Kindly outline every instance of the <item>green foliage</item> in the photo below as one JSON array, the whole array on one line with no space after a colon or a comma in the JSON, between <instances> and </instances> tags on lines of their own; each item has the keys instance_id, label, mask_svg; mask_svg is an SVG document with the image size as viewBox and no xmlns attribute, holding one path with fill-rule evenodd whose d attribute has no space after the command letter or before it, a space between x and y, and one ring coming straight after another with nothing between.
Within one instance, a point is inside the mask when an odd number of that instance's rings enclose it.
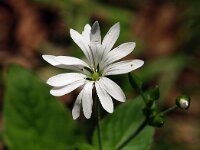
<instances>
[{"instance_id":1,"label":"green foliage","mask_svg":"<svg viewBox=\"0 0 200 150\"><path fill-rule=\"evenodd\" d=\"M142 112L142 108L144 107L144 103L141 97L137 98L120 105L114 112L114 113L110 115L104 119L103 120L101 124L102 130L102 143L105 150L114 150L118 148L128 137L136 131L141 123L145 118ZM152 141L154 130L152 127L147 126L142 132L123 148L123 150L146 150L150 149L150 146ZM96 147L98 147L97 136L97 132L96 130L93 136L93 141Z\"/></svg>"},{"instance_id":2,"label":"green foliage","mask_svg":"<svg viewBox=\"0 0 200 150\"><path fill-rule=\"evenodd\" d=\"M200 1L198 0L194 0L192 1L178 2L183 5L184 5L186 9L182 12L182 22L181 22L183 27L183 31L185 32L183 40L183 44L181 48L189 54L189 56L193 56L190 54L194 53L195 55L197 51L198 52L200 47L199 46L199 42L200 30L199 26L200 20L200 13L199 9L200 5ZM199 68L198 66L195 68ZM198 63L199 61L195 62ZM193 61L194 63L194 60Z\"/></svg>"},{"instance_id":3,"label":"green foliage","mask_svg":"<svg viewBox=\"0 0 200 150\"><path fill-rule=\"evenodd\" d=\"M152 88L148 90L144 93L143 94L144 98L143 96L145 103L146 101L146 105L149 107L151 107L155 104L156 100L158 100L160 96L159 88L157 86L154 88Z\"/></svg>"},{"instance_id":4,"label":"green foliage","mask_svg":"<svg viewBox=\"0 0 200 150\"><path fill-rule=\"evenodd\" d=\"M133 75L130 73L128 75L130 85L131 83L132 88L139 92L142 90L142 85L143 87L142 83L143 84L141 80L135 75Z\"/></svg>"},{"instance_id":5,"label":"green foliage","mask_svg":"<svg viewBox=\"0 0 200 150\"><path fill-rule=\"evenodd\" d=\"M150 126L157 127L158 128L163 127L164 123L165 123L164 116L155 109L154 110L150 110L152 111L148 117L146 118L148 118L148 122Z\"/></svg>"},{"instance_id":6,"label":"green foliage","mask_svg":"<svg viewBox=\"0 0 200 150\"><path fill-rule=\"evenodd\" d=\"M88 144L82 143L84 144L77 144L76 148L74 149L77 150L98 150L98 149Z\"/></svg>"},{"instance_id":7,"label":"green foliage","mask_svg":"<svg viewBox=\"0 0 200 150\"><path fill-rule=\"evenodd\" d=\"M49 89L27 70L17 65L13 65L9 68L6 88L4 110L4 121L5 131L4 136L6 143L11 150L19 150L23 149L30 150L47 150L53 149L60 150L67 149L90 150L97 150L96 133L93 134L95 148L94 146L86 144L75 144L83 140L82 135L77 136L78 132L77 126L73 120L70 113L54 97L49 94ZM140 97L132 101L125 103L118 107L113 114L107 117L102 121L103 137L103 147L107 150L112 150L116 148L133 133L144 119L142 112L144 104ZM126 146L123 148L126 150L130 149L145 150L149 149L152 140L153 128L147 126L139 135ZM73 148L69 147L66 145L77 145ZM145 139L145 143L143 143L143 139Z\"/></svg>"},{"instance_id":8,"label":"green foliage","mask_svg":"<svg viewBox=\"0 0 200 150\"><path fill-rule=\"evenodd\" d=\"M139 73L138 74L138 75L142 80L144 83L150 81L152 78L161 73L166 74L166 76L169 76L169 73L173 73L178 72L184 68L187 64L185 63L186 61L186 57L183 55L176 55L178 56L173 56L157 59L150 62L146 62L146 64L141 68ZM165 79L166 81L166 78Z\"/></svg>"},{"instance_id":9,"label":"green foliage","mask_svg":"<svg viewBox=\"0 0 200 150\"><path fill-rule=\"evenodd\" d=\"M79 140L82 136L76 137L77 126L72 119L71 115L58 100L49 94L49 90L45 84L40 82L36 77L26 70L18 66L14 65L9 67L6 85L6 89L4 105L4 120L5 134L4 132L5 141L10 150L66 150L67 144L70 145Z\"/></svg>"},{"instance_id":10,"label":"green foliage","mask_svg":"<svg viewBox=\"0 0 200 150\"><path fill-rule=\"evenodd\" d=\"M155 81L155 77L159 77L158 85L161 92L160 95L160 99L159 104L163 104L162 103L176 82L177 79L184 67L185 68L187 65L187 60L186 56L180 54L180 55L173 56L157 59L150 62L146 62L146 64L139 70L141 71L136 74L142 79L143 83L148 83L154 79Z\"/></svg>"},{"instance_id":11,"label":"green foliage","mask_svg":"<svg viewBox=\"0 0 200 150\"><path fill-rule=\"evenodd\" d=\"M156 87L149 90L146 95L148 100L158 100L160 96L159 89L157 86Z\"/></svg>"}]
</instances>

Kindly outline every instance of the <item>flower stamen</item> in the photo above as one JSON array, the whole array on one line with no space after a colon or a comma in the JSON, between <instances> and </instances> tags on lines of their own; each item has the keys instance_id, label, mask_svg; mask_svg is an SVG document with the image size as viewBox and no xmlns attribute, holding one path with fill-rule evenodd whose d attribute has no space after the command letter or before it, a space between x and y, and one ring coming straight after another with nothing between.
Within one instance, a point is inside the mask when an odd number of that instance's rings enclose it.
<instances>
[{"instance_id":1,"label":"flower stamen","mask_svg":"<svg viewBox=\"0 0 200 150\"><path fill-rule=\"evenodd\" d=\"M99 80L99 79L101 75L99 72L93 72L91 75L93 81Z\"/></svg>"}]
</instances>

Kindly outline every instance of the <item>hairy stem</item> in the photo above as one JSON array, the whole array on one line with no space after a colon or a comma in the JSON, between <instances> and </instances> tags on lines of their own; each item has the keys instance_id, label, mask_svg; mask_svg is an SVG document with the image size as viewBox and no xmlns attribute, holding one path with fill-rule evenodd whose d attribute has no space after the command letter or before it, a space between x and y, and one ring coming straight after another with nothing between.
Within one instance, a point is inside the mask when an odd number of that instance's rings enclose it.
<instances>
[{"instance_id":1,"label":"hairy stem","mask_svg":"<svg viewBox=\"0 0 200 150\"><path fill-rule=\"evenodd\" d=\"M102 145L102 134L100 122L101 118L100 111L100 105L97 95L96 96L95 100L96 102L96 107L97 113L96 111L97 117L97 134L98 138L99 150L103 150Z\"/></svg>"}]
</instances>

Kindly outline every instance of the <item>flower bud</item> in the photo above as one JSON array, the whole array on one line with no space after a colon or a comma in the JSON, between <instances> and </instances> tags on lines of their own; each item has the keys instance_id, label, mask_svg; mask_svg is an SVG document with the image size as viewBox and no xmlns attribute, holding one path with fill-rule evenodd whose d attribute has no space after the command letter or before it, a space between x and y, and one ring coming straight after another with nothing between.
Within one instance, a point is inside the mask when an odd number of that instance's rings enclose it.
<instances>
[{"instance_id":1,"label":"flower bud","mask_svg":"<svg viewBox=\"0 0 200 150\"><path fill-rule=\"evenodd\" d=\"M155 101L159 99L160 95L159 89L156 85L156 87L149 90L144 93L145 101L147 106L150 107L154 104Z\"/></svg>"},{"instance_id":2,"label":"flower bud","mask_svg":"<svg viewBox=\"0 0 200 150\"><path fill-rule=\"evenodd\" d=\"M157 114L155 115L150 117L149 120L149 125L153 126L154 127L159 127L157 128L163 127L164 123L164 119L162 114Z\"/></svg>"},{"instance_id":3,"label":"flower bud","mask_svg":"<svg viewBox=\"0 0 200 150\"><path fill-rule=\"evenodd\" d=\"M176 98L176 104L180 109L187 110L190 106L190 100L191 100L189 96L183 95L179 96Z\"/></svg>"}]
</instances>

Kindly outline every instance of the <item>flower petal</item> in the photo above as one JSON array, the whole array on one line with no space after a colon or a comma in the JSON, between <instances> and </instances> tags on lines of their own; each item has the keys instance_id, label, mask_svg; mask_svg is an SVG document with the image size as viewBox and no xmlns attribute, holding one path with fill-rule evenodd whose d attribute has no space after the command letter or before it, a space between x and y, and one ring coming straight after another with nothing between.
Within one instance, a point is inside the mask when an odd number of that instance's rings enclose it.
<instances>
[{"instance_id":1,"label":"flower petal","mask_svg":"<svg viewBox=\"0 0 200 150\"><path fill-rule=\"evenodd\" d=\"M85 67L89 68L89 66L83 61L79 59L74 57L64 56L60 56L46 55L42 55L43 59L52 65L56 67L61 68L68 69L80 72L83 72L83 68Z\"/></svg>"},{"instance_id":2,"label":"flower petal","mask_svg":"<svg viewBox=\"0 0 200 150\"><path fill-rule=\"evenodd\" d=\"M108 53L104 58L105 62L104 60L104 66L106 66L116 61L121 59L131 53L135 47L135 42L129 42L127 43L121 44L121 45L115 48Z\"/></svg>"},{"instance_id":3,"label":"flower petal","mask_svg":"<svg viewBox=\"0 0 200 150\"><path fill-rule=\"evenodd\" d=\"M86 24L84 28L84 32L83 30L82 34L83 37L87 42L89 46L90 41L90 37L91 27L89 24Z\"/></svg>"},{"instance_id":4,"label":"flower petal","mask_svg":"<svg viewBox=\"0 0 200 150\"><path fill-rule=\"evenodd\" d=\"M82 35L76 31L72 29L70 29L70 33L71 37L75 43L79 46L89 61L90 61L92 57L91 58L91 54L88 43Z\"/></svg>"},{"instance_id":5,"label":"flower petal","mask_svg":"<svg viewBox=\"0 0 200 150\"><path fill-rule=\"evenodd\" d=\"M144 64L144 61L143 60L135 59L136 60L131 60L121 61L110 65L104 69L103 75L109 75L124 74L130 72L140 67Z\"/></svg>"},{"instance_id":6,"label":"flower petal","mask_svg":"<svg viewBox=\"0 0 200 150\"><path fill-rule=\"evenodd\" d=\"M63 65L70 66L80 66L89 68L90 67L86 64L88 63L86 63L80 59L74 57L66 56L58 56L54 58L56 61Z\"/></svg>"},{"instance_id":7,"label":"flower petal","mask_svg":"<svg viewBox=\"0 0 200 150\"><path fill-rule=\"evenodd\" d=\"M99 25L98 21L94 21L96 22L92 25L90 36L90 41L93 43L100 44L101 42L100 28Z\"/></svg>"},{"instance_id":8,"label":"flower petal","mask_svg":"<svg viewBox=\"0 0 200 150\"><path fill-rule=\"evenodd\" d=\"M50 64L54 66L57 66L61 64L55 60L55 57L57 56L49 55L42 55L43 59L49 63Z\"/></svg>"},{"instance_id":9,"label":"flower petal","mask_svg":"<svg viewBox=\"0 0 200 150\"><path fill-rule=\"evenodd\" d=\"M86 78L86 75L79 73L61 73L63 74L59 74L50 78L47 80L47 84L48 84L55 87L61 87L72 83L83 79Z\"/></svg>"},{"instance_id":10,"label":"flower petal","mask_svg":"<svg viewBox=\"0 0 200 150\"><path fill-rule=\"evenodd\" d=\"M72 110L72 115L74 120L78 118L80 115L81 104L83 92L83 90L82 90L77 97Z\"/></svg>"},{"instance_id":11,"label":"flower petal","mask_svg":"<svg viewBox=\"0 0 200 150\"><path fill-rule=\"evenodd\" d=\"M92 96L93 84L94 82L92 81L90 82L89 82L84 86L82 98L82 102L83 112L84 116L88 119L91 117L92 111L93 101Z\"/></svg>"},{"instance_id":12,"label":"flower petal","mask_svg":"<svg viewBox=\"0 0 200 150\"><path fill-rule=\"evenodd\" d=\"M113 107L113 103L112 99L109 94L108 94L104 88L104 86L98 81L96 81L95 84L96 89L98 97L99 97L100 102L103 107L107 112L112 113L114 108Z\"/></svg>"},{"instance_id":13,"label":"flower petal","mask_svg":"<svg viewBox=\"0 0 200 150\"><path fill-rule=\"evenodd\" d=\"M121 102L125 102L126 97L125 96L125 95L121 88L114 82L108 78L106 77L102 77L99 81L99 82L103 88L104 89L115 99Z\"/></svg>"},{"instance_id":14,"label":"flower petal","mask_svg":"<svg viewBox=\"0 0 200 150\"><path fill-rule=\"evenodd\" d=\"M83 85L84 83L85 85L85 79L77 81L65 86L61 87L55 87L52 89L51 89L50 93L54 96L62 96L69 93L79 87Z\"/></svg>"},{"instance_id":15,"label":"flower petal","mask_svg":"<svg viewBox=\"0 0 200 150\"><path fill-rule=\"evenodd\" d=\"M99 57L99 52L101 49L100 50L101 40L100 29L98 21L96 21L92 26L90 36L90 46L93 59L92 58L93 63L93 67L94 66L96 67L98 63L100 58Z\"/></svg>"},{"instance_id":16,"label":"flower petal","mask_svg":"<svg viewBox=\"0 0 200 150\"><path fill-rule=\"evenodd\" d=\"M104 56L105 55L110 51L117 40L119 36L120 29L120 25L121 24L117 23L113 25L107 33L104 38L102 43L102 47L104 52Z\"/></svg>"}]
</instances>

